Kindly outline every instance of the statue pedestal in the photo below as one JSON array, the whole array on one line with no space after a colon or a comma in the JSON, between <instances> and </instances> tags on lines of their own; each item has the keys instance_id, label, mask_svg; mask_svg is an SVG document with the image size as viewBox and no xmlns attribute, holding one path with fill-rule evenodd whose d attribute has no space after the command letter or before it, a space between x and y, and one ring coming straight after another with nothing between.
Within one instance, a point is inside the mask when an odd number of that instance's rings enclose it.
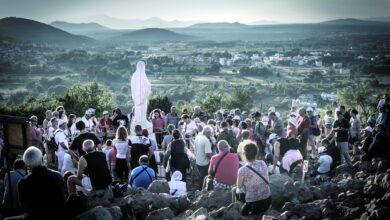
<instances>
[{"instance_id":1,"label":"statue pedestal","mask_svg":"<svg viewBox=\"0 0 390 220\"><path fill-rule=\"evenodd\" d=\"M152 123L146 120L144 120L140 122L134 121L132 121L130 127L130 134L131 136L135 136L135 126L137 125L141 125L142 129L147 129L149 134L149 138L151 138L155 139L155 134L153 132L153 127Z\"/></svg>"}]
</instances>

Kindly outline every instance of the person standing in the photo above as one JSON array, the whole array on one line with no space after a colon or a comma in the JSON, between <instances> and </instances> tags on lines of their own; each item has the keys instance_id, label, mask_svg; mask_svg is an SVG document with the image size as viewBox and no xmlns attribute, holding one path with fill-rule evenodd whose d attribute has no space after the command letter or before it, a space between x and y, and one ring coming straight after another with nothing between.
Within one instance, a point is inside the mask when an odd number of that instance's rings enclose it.
<instances>
[{"instance_id":1,"label":"person standing","mask_svg":"<svg viewBox=\"0 0 390 220\"><path fill-rule=\"evenodd\" d=\"M129 168L128 164L130 163L130 151L129 147L128 134L126 129L124 126L120 126L117 130L116 135L116 137L113 142L114 147L116 150L116 175L119 180L126 183L129 175Z\"/></svg>"},{"instance_id":2,"label":"person standing","mask_svg":"<svg viewBox=\"0 0 390 220\"><path fill-rule=\"evenodd\" d=\"M348 141L350 125L348 121L344 118L343 113L343 112L338 109L337 108L336 114L337 120L334 122L332 131L331 132L325 139L330 140L334 135L336 138L336 145L340 150L342 157L346 163L350 166L352 166L352 164L349 153Z\"/></svg>"},{"instance_id":3,"label":"person standing","mask_svg":"<svg viewBox=\"0 0 390 220\"><path fill-rule=\"evenodd\" d=\"M149 164L149 159L154 155L154 151L149 138L144 136L142 133L143 132L142 127L141 125L137 125L136 124L135 129L136 136L132 136L129 138L130 146L130 163L131 169L134 169L140 165L139 163L139 159L142 155L146 155L149 157L148 162Z\"/></svg>"},{"instance_id":4,"label":"person standing","mask_svg":"<svg viewBox=\"0 0 390 220\"><path fill-rule=\"evenodd\" d=\"M153 117L152 121L153 127L153 131L155 134L157 145L161 147L162 142L163 138L163 134L165 130L165 122L163 118L162 119L160 110L157 109L153 111Z\"/></svg>"},{"instance_id":5,"label":"person standing","mask_svg":"<svg viewBox=\"0 0 390 220\"><path fill-rule=\"evenodd\" d=\"M182 178L183 181L186 182L186 178L187 170L188 169L190 164L189 159L187 155L187 149L184 142L181 138L181 135L179 130L174 130L172 133L174 140L168 144L167 150L165 155L164 157L164 161L163 163L165 167L167 167L169 162L170 172L179 171L183 175Z\"/></svg>"},{"instance_id":6,"label":"person standing","mask_svg":"<svg viewBox=\"0 0 390 220\"><path fill-rule=\"evenodd\" d=\"M178 123L180 120L179 116L177 114L177 110L175 106L172 106L170 110L170 114L169 112L166 116L166 126L170 125L171 124L175 126L176 129L178 127Z\"/></svg>"},{"instance_id":7,"label":"person standing","mask_svg":"<svg viewBox=\"0 0 390 220\"><path fill-rule=\"evenodd\" d=\"M203 185L203 181L208 172L209 164L211 156L212 151L210 138L212 134L212 129L208 126L206 126L203 130L203 132L198 134L196 138L194 143L194 147L196 159L196 164L200 174L199 185L199 189L201 190Z\"/></svg>"},{"instance_id":8,"label":"person standing","mask_svg":"<svg viewBox=\"0 0 390 220\"><path fill-rule=\"evenodd\" d=\"M310 124L310 120L308 117L304 108L300 108L298 113L299 113L297 125L298 135L301 143L300 150L304 160L307 158L307 149L308 135L308 131Z\"/></svg>"},{"instance_id":9,"label":"person standing","mask_svg":"<svg viewBox=\"0 0 390 220\"><path fill-rule=\"evenodd\" d=\"M63 166L64 158L66 152L68 151L69 147L68 140L66 135L64 131L65 131L67 124L66 126L66 121L62 120L61 119L58 123L59 128L54 132L55 143L57 144L58 148L57 152L58 164L58 171L61 171Z\"/></svg>"},{"instance_id":10,"label":"person standing","mask_svg":"<svg viewBox=\"0 0 390 220\"><path fill-rule=\"evenodd\" d=\"M332 129L332 125L333 123L331 115L332 115L332 111L327 111L324 117L325 129L325 136L328 136Z\"/></svg>"},{"instance_id":11,"label":"person standing","mask_svg":"<svg viewBox=\"0 0 390 220\"><path fill-rule=\"evenodd\" d=\"M317 118L313 113L313 108L310 107L306 109L307 115L308 119L309 117L310 124L308 130L308 144L311 148L311 159L314 159L317 155L316 148L315 137L313 131L313 129L318 128L317 122Z\"/></svg>"},{"instance_id":12,"label":"person standing","mask_svg":"<svg viewBox=\"0 0 390 220\"><path fill-rule=\"evenodd\" d=\"M350 127L350 131L349 144L352 145L353 150L353 154L356 154L358 149L357 150L357 146L354 144L359 141L359 136L361 129L361 123L358 115L358 111L355 109L354 108L351 112Z\"/></svg>"},{"instance_id":13,"label":"person standing","mask_svg":"<svg viewBox=\"0 0 390 220\"><path fill-rule=\"evenodd\" d=\"M113 124L112 120L109 116L109 112L107 111L103 111L103 117L100 119L98 127L101 132L102 136L102 141L104 142L106 141L108 136L108 132L110 132L113 128ZM112 138L111 136L110 138Z\"/></svg>"}]
</instances>

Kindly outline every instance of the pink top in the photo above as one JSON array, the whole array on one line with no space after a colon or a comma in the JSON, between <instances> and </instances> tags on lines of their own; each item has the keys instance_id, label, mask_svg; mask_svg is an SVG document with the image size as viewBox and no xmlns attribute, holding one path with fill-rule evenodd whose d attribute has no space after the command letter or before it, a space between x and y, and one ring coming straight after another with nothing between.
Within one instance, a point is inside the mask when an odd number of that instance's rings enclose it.
<instances>
[{"instance_id":1,"label":"pink top","mask_svg":"<svg viewBox=\"0 0 390 220\"><path fill-rule=\"evenodd\" d=\"M295 135L296 138L298 135L298 131L296 127L294 126L292 126L288 128L287 132L287 136L290 137L290 133L291 134Z\"/></svg>"},{"instance_id":2,"label":"pink top","mask_svg":"<svg viewBox=\"0 0 390 220\"><path fill-rule=\"evenodd\" d=\"M152 121L153 127L153 131L156 132L162 132L164 128L164 119L160 118L153 118Z\"/></svg>"},{"instance_id":3,"label":"pink top","mask_svg":"<svg viewBox=\"0 0 390 220\"><path fill-rule=\"evenodd\" d=\"M218 169L215 176L215 180L220 183L225 184L232 185L236 184L237 177L237 173L239 168L239 162L238 155L235 153L228 153L219 164ZM214 171L218 162L220 159L226 152L222 152L218 154L211 157L210 164L211 164Z\"/></svg>"},{"instance_id":4,"label":"pink top","mask_svg":"<svg viewBox=\"0 0 390 220\"><path fill-rule=\"evenodd\" d=\"M253 141L255 140L255 135L253 129L254 128L250 128L246 129L249 131L249 139Z\"/></svg>"},{"instance_id":5,"label":"pink top","mask_svg":"<svg viewBox=\"0 0 390 220\"><path fill-rule=\"evenodd\" d=\"M308 129L310 125L310 121L308 117L306 115L304 116L299 116L298 118L297 125L296 127L299 135L301 135L304 129Z\"/></svg>"},{"instance_id":6,"label":"pink top","mask_svg":"<svg viewBox=\"0 0 390 220\"><path fill-rule=\"evenodd\" d=\"M114 149L113 148L109 150L109 157L111 165L116 165L116 154Z\"/></svg>"}]
</instances>

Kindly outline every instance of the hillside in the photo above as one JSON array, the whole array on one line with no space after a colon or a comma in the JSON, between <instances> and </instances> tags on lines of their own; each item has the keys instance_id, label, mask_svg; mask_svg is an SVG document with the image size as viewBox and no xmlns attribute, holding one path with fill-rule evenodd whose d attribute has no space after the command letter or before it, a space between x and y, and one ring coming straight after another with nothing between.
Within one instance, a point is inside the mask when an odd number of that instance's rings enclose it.
<instances>
[{"instance_id":1,"label":"hillside","mask_svg":"<svg viewBox=\"0 0 390 220\"><path fill-rule=\"evenodd\" d=\"M83 36L74 35L49 25L32 20L22 18L10 17L0 19L0 35L23 41L35 43L40 43L61 46L67 47L71 47L90 46L98 42L94 39Z\"/></svg>"},{"instance_id":2,"label":"hillside","mask_svg":"<svg viewBox=\"0 0 390 220\"><path fill-rule=\"evenodd\" d=\"M58 21L50 23L51 26L58 28L71 33L78 34L92 32L106 31L110 29L97 23L92 22L90 23L70 23L61 21Z\"/></svg>"},{"instance_id":3,"label":"hillside","mask_svg":"<svg viewBox=\"0 0 390 220\"><path fill-rule=\"evenodd\" d=\"M145 41L180 41L189 40L193 38L193 37L186 35L176 33L176 32L164 29L154 28L150 28L146 29L143 29L129 32L112 38L112 40L119 41L136 41L140 40Z\"/></svg>"},{"instance_id":4,"label":"hillside","mask_svg":"<svg viewBox=\"0 0 390 220\"><path fill-rule=\"evenodd\" d=\"M243 28L247 28L248 26L244 24L242 24L238 22L231 23L225 22L221 22L217 23L200 23L189 26L188 28L195 29L228 29Z\"/></svg>"},{"instance_id":5,"label":"hillside","mask_svg":"<svg viewBox=\"0 0 390 220\"><path fill-rule=\"evenodd\" d=\"M319 23L321 24L325 24L340 25L382 25L387 23L376 21L361 20L352 18L348 18L346 19L341 19L331 20Z\"/></svg>"}]
</instances>

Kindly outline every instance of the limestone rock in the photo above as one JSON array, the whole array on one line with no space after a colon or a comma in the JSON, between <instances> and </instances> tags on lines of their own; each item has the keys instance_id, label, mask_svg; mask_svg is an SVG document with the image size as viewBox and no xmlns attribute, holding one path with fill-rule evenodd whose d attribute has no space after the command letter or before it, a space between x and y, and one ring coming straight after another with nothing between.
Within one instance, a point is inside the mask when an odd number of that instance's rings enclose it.
<instances>
[{"instance_id":1,"label":"limestone rock","mask_svg":"<svg viewBox=\"0 0 390 220\"><path fill-rule=\"evenodd\" d=\"M91 191L90 195L88 195L88 203L90 207L103 206L108 206L111 204L111 200L114 198L111 186L106 189L104 190L97 190Z\"/></svg>"},{"instance_id":2,"label":"limestone rock","mask_svg":"<svg viewBox=\"0 0 390 220\"><path fill-rule=\"evenodd\" d=\"M204 207L210 210L214 209L218 209L224 206L227 207L232 201L232 192L229 190L224 190L216 189L211 191L203 193L194 199L190 207L190 209L194 210L198 210L199 208Z\"/></svg>"},{"instance_id":3,"label":"limestone rock","mask_svg":"<svg viewBox=\"0 0 390 220\"><path fill-rule=\"evenodd\" d=\"M167 207L167 208L158 209L153 211L149 213L146 219L147 220L158 220L171 219L175 218L175 216L173 212L170 208Z\"/></svg>"},{"instance_id":4,"label":"limestone rock","mask_svg":"<svg viewBox=\"0 0 390 220\"><path fill-rule=\"evenodd\" d=\"M148 187L147 191L153 193L168 193L169 195L169 186L167 181L165 180L156 180L151 183L152 184Z\"/></svg>"},{"instance_id":5,"label":"limestone rock","mask_svg":"<svg viewBox=\"0 0 390 220\"><path fill-rule=\"evenodd\" d=\"M285 185L285 183L292 183L292 179L289 177L285 175L279 174L274 174L276 175L272 175L269 177L270 181L270 185L272 200L272 206L279 208L283 206L286 201L288 201L288 197L286 197L285 190L284 191ZM292 185L287 185L290 186Z\"/></svg>"},{"instance_id":6,"label":"limestone rock","mask_svg":"<svg viewBox=\"0 0 390 220\"><path fill-rule=\"evenodd\" d=\"M90 219L97 220L115 220L117 219L113 217L108 209L101 206L97 206L77 216L77 219L82 220L92 220Z\"/></svg>"}]
</instances>

